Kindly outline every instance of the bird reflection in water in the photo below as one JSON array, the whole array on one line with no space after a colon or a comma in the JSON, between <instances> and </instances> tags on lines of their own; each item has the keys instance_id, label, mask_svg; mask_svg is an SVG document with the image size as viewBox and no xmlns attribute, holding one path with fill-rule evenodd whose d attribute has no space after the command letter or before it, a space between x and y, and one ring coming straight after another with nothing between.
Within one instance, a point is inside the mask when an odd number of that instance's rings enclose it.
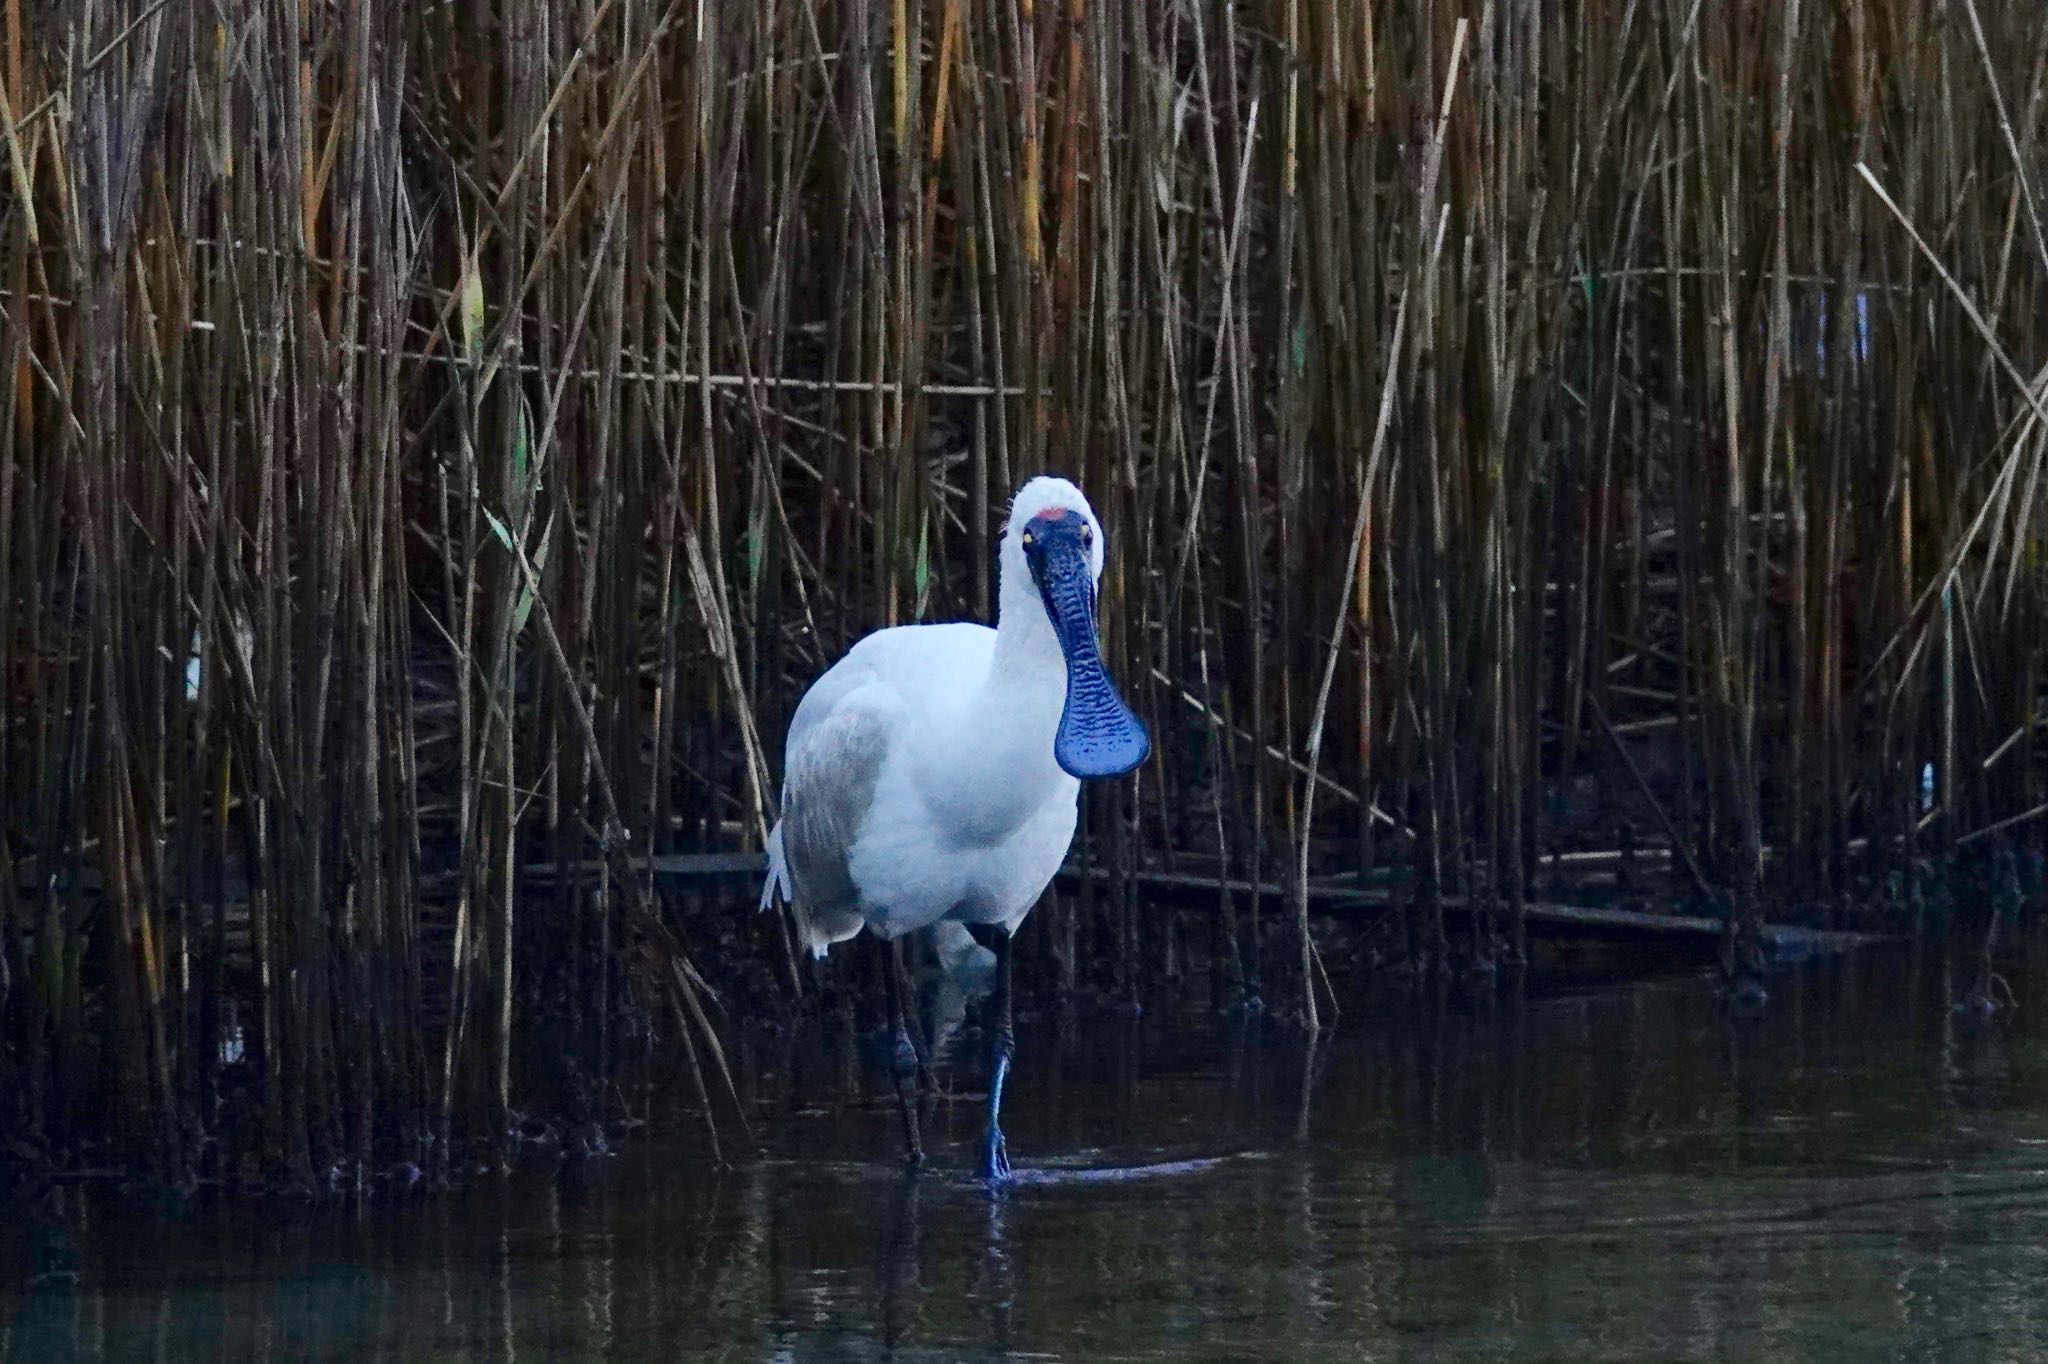
<instances>
[{"instance_id":1,"label":"bird reflection in water","mask_svg":"<svg viewBox=\"0 0 2048 1364\"><path fill-rule=\"evenodd\" d=\"M883 1243L876 1261L880 1269L880 1308L878 1314L883 1344L893 1349L910 1340L927 1293L922 1281L919 1180L907 1174L897 1179L894 1205L883 1232Z\"/></svg>"}]
</instances>

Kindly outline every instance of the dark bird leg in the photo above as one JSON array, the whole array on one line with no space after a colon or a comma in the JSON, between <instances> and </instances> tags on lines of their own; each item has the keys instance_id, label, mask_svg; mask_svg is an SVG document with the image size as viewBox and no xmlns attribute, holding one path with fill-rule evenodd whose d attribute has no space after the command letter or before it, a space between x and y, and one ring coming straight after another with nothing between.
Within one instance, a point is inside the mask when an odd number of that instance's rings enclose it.
<instances>
[{"instance_id":1,"label":"dark bird leg","mask_svg":"<svg viewBox=\"0 0 2048 1364\"><path fill-rule=\"evenodd\" d=\"M897 943L893 940L877 938L881 944L892 1050L891 1063L892 1077L905 1130L907 1163L914 1167L924 1161L915 1096L910 1087L917 1075L919 1059L906 1026L899 975L900 965Z\"/></svg>"},{"instance_id":2,"label":"dark bird leg","mask_svg":"<svg viewBox=\"0 0 2048 1364\"><path fill-rule=\"evenodd\" d=\"M916 989L900 954L892 953L894 968L897 972L903 999L907 1000L906 1017L907 1033L915 1055L917 1088L920 1099L936 1095L936 1085L930 1065L929 1051L924 1035L924 1027Z\"/></svg>"},{"instance_id":3,"label":"dark bird leg","mask_svg":"<svg viewBox=\"0 0 2048 1364\"><path fill-rule=\"evenodd\" d=\"M981 1162L981 1176L988 1181L1005 1181L1012 1175L1004 1136L1000 1127L1000 1111L1003 1092L1015 1049L1012 1010L1012 935L1008 932L1000 932L993 947L997 957L997 997L994 1008L991 1041L988 1124Z\"/></svg>"}]
</instances>

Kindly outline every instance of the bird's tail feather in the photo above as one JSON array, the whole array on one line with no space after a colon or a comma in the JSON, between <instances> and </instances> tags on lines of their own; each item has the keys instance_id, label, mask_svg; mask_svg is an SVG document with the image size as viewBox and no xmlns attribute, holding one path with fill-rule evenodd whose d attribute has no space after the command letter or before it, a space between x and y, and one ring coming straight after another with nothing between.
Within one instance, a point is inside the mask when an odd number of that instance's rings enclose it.
<instances>
[{"instance_id":1,"label":"bird's tail feather","mask_svg":"<svg viewBox=\"0 0 2048 1364\"><path fill-rule=\"evenodd\" d=\"M800 901L792 901L799 937L815 959L823 959L832 945L856 936L864 926L864 920L858 911L844 908L818 909L803 905Z\"/></svg>"},{"instance_id":2,"label":"bird's tail feather","mask_svg":"<svg viewBox=\"0 0 2048 1364\"><path fill-rule=\"evenodd\" d=\"M799 939L814 958L822 959L831 945L855 936L864 924L857 911L845 909L819 911L801 901L794 892L784 846L782 825L779 821L771 831L765 847L768 865L758 909L765 911L773 908L779 900L789 905Z\"/></svg>"},{"instance_id":3,"label":"bird's tail feather","mask_svg":"<svg viewBox=\"0 0 2048 1364\"><path fill-rule=\"evenodd\" d=\"M782 824L778 821L771 831L766 842L767 872L759 903L759 910L764 911L773 909L778 897L793 904L794 898L783 843Z\"/></svg>"}]
</instances>

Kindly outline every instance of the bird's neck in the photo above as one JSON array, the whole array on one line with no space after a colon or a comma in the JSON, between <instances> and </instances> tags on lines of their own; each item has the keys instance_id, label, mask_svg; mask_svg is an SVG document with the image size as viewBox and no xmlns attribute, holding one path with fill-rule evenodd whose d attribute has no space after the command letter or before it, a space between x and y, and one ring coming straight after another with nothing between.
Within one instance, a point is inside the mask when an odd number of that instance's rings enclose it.
<instances>
[{"instance_id":1,"label":"bird's neck","mask_svg":"<svg viewBox=\"0 0 2048 1364\"><path fill-rule=\"evenodd\" d=\"M995 643L987 676L956 717L974 759L958 762L958 748L948 748L948 761L933 766L926 781L948 789L944 806L959 824L962 837L989 838L1009 830L1045 801L1052 789L1070 780L1058 768L1051 752L1065 702L1066 660L1028 572L1003 575Z\"/></svg>"},{"instance_id":2,"label":"bird's neck","mask_svg":"<svg viewBox=\"0 0 2048 1364\"><path fill-rule=\"evenodd\" d=\"M1013 571L1005 563L1000 577L995 649L989 681L1055 682L1060 693L1064 694L1066 667L1065 657L1039 591L1026 570Z\"/></svg>"}]
</instances>

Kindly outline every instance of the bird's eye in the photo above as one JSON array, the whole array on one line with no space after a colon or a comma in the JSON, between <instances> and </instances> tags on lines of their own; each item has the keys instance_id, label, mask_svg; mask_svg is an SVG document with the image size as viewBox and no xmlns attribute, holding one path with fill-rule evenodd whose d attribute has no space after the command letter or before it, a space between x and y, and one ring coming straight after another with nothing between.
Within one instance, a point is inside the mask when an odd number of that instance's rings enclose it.
<instances>
[{"instance_id":1,"label":"bird's eye","mask_svg":"<svg viewBox=\"0 0 2048 1364\"><path fill-rule=\"evenodd\" d=\"M1027 548L1033 544L1035 538L1033 532L1026 528L1021 535L1021 544Z\"/></svg>"},{"instance_id":2,"label":"bird's eye","mask_svg":"<svg viewBox=\"0 0 2048 1364\"><path fill-rule=\"evenodd\" d=\"M1092 547L1093 537L1092 527L1084 526L1081 533L1082 542L1085 547Z\"/></svg>"}]
</instances>

